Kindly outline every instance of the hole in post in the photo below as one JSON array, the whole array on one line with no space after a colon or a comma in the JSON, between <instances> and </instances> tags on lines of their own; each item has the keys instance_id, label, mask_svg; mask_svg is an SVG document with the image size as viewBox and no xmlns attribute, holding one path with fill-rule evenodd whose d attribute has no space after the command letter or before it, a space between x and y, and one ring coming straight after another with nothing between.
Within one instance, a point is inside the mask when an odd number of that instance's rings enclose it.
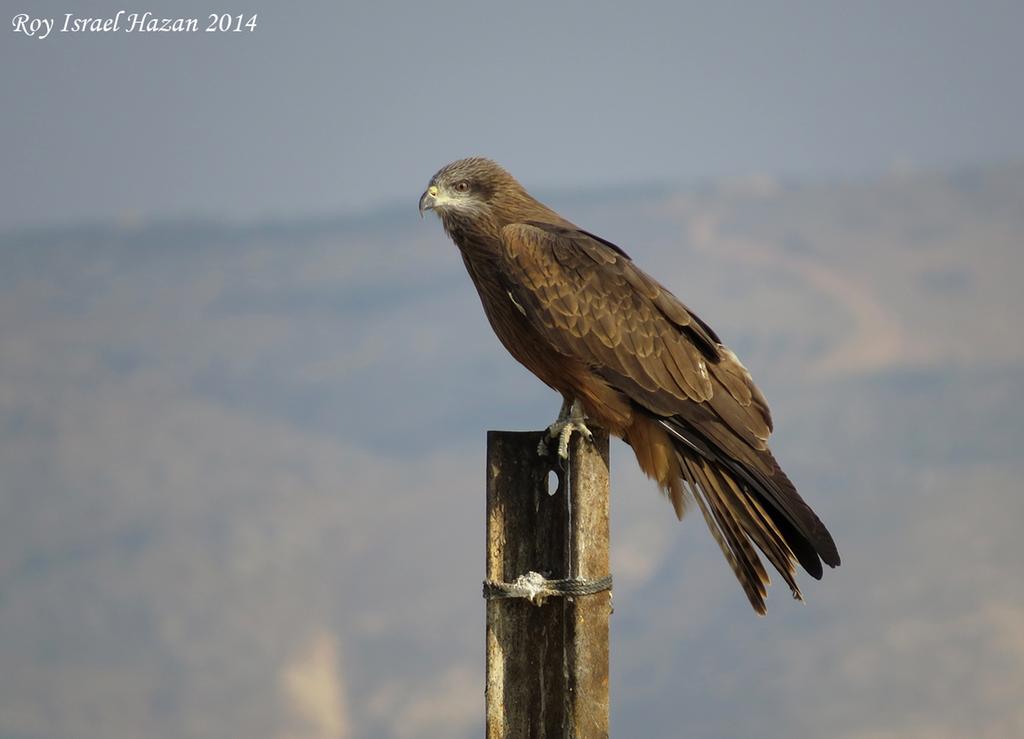
<instances>
[{"instance_id":1,"label":"hole in post","mask_svg":"<svg viewBox=\"0 0 1024 739\"><path fill-rule=\"evenodd\" d=\"M547 492L549 496L553 496L558 492L559 486L559 477L555 469L548 472L547 481Z\"/></svg>"}]
</instances>

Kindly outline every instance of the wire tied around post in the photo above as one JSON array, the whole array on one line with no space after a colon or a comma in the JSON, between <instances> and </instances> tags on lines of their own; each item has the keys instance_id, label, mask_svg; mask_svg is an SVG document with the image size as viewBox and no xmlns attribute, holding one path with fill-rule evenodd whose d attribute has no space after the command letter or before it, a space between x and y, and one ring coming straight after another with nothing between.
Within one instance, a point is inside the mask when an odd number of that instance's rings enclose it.
<instances>
[{"instance_id":1,"label":"wire tied around post","mask_svg":"<svg viewBox=\"0 0 1024 739\"><path fill-rule=\"evenodd\" d=\"M483 582L483 595L484 599L525 598L535 605L541 606L548 597L562 596L576 596L591 595L612 589L612 575L595 580L590 580L578 578L549 580L540 573L531 571L525 575L521 575L512 582L502 582L487 580Z\"/></svg>"}]
</instances>

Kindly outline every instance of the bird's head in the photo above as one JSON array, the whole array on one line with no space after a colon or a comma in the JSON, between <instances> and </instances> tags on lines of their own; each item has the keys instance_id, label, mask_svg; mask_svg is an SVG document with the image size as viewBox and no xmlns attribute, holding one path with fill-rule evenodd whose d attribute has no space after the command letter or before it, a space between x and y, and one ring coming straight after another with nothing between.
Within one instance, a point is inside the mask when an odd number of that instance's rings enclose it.
<instances>
[{"instance_id":1,"label":"bird's head","mask_svg":"<svg viewBox=\"0 0 1024 739\"><path fill-rule=\"evenodd\" d=\"M445 166L434 175L419 201L420 215L431 209L440 216L447 231L452 235L473 233L479 236L496 236L504 225L525 220L551 220L558 223L562 220L558 215L531 197L515 178L494 161L479 156L459 160Z\"/></svg>"},{"instance_id":2,"label":"bird's head","mask_svg":"<svg viewBox=\"0 0 1024 739\"><path fill-rule=\"evenodd\" d=\"M443 219L448 216L477 217L486 215L498 197L506 191L523 190L517 181L502 167L489 159L473 157L455 161L439 170L431 179L428 187L419 200L419 208L421 215L427 210L433 210Z\"/></svg>"}]
</instances>

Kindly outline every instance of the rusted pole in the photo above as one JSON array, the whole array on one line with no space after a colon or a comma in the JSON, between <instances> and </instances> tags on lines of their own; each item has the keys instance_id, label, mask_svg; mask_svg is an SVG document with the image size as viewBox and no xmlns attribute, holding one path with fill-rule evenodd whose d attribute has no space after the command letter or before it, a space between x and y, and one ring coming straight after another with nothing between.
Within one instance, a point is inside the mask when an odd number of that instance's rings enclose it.
<instances>
[{"instance_id":1,"label":"rusted pole","mask_svg":"<svg viewBox=\"0 0 1024 739\"><path fill-rule=\"evenodd\" d=\"M492 598L487 601L487 636L486 734L489 739L518 739L522 737L588 739L609 736L609 619L612 593L607 590L590 595L549 597L541 606L522 598ZM592 443L573 434L562 486L549 492L548 477L554 457L540 457L536 451L543 432L489 432L487 458L487 581L508 583L533 571L552 579L579 579L593 582L609 576L608 435L602 429L594 429Z\"/></svg>"}]
</instances>

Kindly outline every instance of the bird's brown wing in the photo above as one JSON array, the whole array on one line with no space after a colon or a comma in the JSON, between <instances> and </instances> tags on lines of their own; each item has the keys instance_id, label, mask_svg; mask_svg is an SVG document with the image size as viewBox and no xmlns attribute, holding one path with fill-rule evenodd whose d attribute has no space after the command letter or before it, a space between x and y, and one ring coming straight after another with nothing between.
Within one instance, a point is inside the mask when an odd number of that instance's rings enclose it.
<instances>
[{"instance_id":1,"label":"bird's brown wing","mask_svg":"<svg viewBox=\"0 0 1024 739\"><path fill-rule=\"evenodd\" d=\"M526 223L508 225L502 232L506 270L516 299L525 307L528 317L556 350L584 361L595 373L630 396L638 404L657 416L685 415L707 429L713 440L757 466L759 455L748 453L765 449L773 426L766 402L739 361L685 305L620 251L584 231L546 224Z\"/></svg>"},{"instance_id":2,"label":"bird's brown wing","mask_svg":"<svg viewBox=\"0 0 1024 739\"><path fill-rule=\"evenodd\" d=\"M741 363L683 303L634 264L620 249L586 232L565 226L531 222L508 225L502 231L503 258L498 262L511 296L552 350L582 361L594 374L629 397L639 411L649 416L674 438L679 456L679 475L696 496L705 518L756 609L762 613L766 575L751 547L751 541L761 549L798 595L791 562L795 557L814 577L821 577L821 558L834 567L840 561L830 534L781 471L766 445L773 426L766 401Z\"/></svg>"}]
</instances>

